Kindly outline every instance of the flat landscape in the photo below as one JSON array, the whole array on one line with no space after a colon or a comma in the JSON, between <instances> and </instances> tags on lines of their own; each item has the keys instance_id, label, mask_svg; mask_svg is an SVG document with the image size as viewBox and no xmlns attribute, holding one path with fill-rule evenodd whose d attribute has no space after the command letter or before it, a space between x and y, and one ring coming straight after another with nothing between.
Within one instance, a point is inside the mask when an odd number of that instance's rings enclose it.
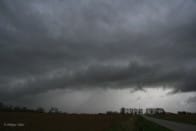
<instances>
[{"instance_id":1,"label":"flat landscape","mask_svg":"<svg viewBox=\"0 0 196 131\"><path fill-rule=\"evenodd\" d=\"M147 116L143 116L144 118L148 120L156 123L167 128L172 130L173 131L196 131L196 126L194 125L184 123L172 121L171 120L167 120L159 119Z\"/></svg>"},{"instance_id":2,"label":"flat landscape","mask_svg":"<svg viewBox=\"0 0 196 131\"><path fill-rule=\"evenodd\" d=\"M169 131L169 130L156 124L146 120L140 116L125 115L115 114L111 115L101 114L100 115L96 114L55 114L42 113L20 112L0 112L0 131L54 131L158 131ZM4 123L22 123L25 125L22 127L10 127L4 126Z\"/></svg>"}]
</instances>

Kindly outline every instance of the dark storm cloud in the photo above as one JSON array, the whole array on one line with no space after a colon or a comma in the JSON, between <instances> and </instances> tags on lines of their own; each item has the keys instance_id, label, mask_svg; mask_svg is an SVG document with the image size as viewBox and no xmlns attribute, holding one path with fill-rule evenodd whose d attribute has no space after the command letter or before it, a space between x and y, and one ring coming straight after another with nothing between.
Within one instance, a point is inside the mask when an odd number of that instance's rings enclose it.
<instances>
[{"instance_id":1,"label":"dark storm cloud","mask_svg":"<svg viewBox=\"0 0 196 131\"><path fill-rule=\"evenodd\" d=\"M196 84L194 80L196 75L196 51L195 39L196 31L196 7L196 2L193 0L187 1L181 0L167 1L162 1L152 0L148 1L112 0L107 1L103 0L83 0L79 1L73 0L60 0L56 1L50 0L46 2L37 0L33 1L20 1L2 0L0 4L0 95L2 99L6 99L15 96L45 92L49 90L60 88L68 88L72 89L87 88L137 88L149 86L165 85L182 91L195 91Z\"/></svg>"},{"instance_id":2,"label":"dark storm cloud","mask_svg":"<svg viewBox=\"0 0 196 131\"><path fill-rule=\"evenodd\" d=\"M190 97L187 101L187 103L195 103L196 101L196 96L194 96Z\"/></svg>"}]
</instances>

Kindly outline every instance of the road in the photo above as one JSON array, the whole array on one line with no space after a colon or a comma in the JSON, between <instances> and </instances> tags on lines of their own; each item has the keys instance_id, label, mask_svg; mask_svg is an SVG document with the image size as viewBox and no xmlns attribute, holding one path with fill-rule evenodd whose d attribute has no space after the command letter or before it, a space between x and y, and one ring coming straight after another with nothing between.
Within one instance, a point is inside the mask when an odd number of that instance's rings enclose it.
<instances>
[{"instance_id":1,"label":"road","mask_svg":"<svg viewBox=\"0 0 196 131\"><path fill-rule=\"evenodd\" d=\"M174 131L196 131L196 127L195 125L191 125L182 123L175 122L166 120L158 119L146 116L143 116L144 118L150 121L154 122L158 124Z\"/></svg>"}]
</instances>

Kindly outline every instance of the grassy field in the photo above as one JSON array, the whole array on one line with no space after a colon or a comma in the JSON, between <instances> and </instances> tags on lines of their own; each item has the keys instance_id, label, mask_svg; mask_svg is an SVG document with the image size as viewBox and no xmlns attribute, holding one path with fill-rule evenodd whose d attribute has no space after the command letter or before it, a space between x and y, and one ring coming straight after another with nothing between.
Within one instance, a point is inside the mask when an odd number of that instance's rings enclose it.
<instances>
[{"instance_id":1,"label":"grassy field","mask_svg":"<svg viewBox=\"0 0 196 131\"><path fill-rule=\"evenodd\" d=\"M167 129L166 129L146 120L139 116L121 115L83 115L85 114L78 115L56 114L38 113L18 112L0 112L0 131L54 131L167 131ZM26 125L23 127L5 127L4 128L3 123L23 123Z\"/></svg>"},{"instance_id":2,"label":"grassy field","mask_svg":"<svg viewBox=\"0 0 196 131\"><path fill-rule=\"evenodd\" d=\"M132 116L130 120L119 123L115 126L114 126L107 131L172 131L155 123L149 121L140 116Z\"/></svg>"},{"instance_id":3,"label":"grassy field","mask_svg":"<svg viewBox=\"0 0 196 131\"><path fill-rule=\"evenodd\" d=\"M172 131L155 123L147 120L142 117L138 117L137 119L137 123L138 125L137 126L139 131Z\"/></svg>"},{"instance_id":4,"label":"grassy field","mask_svg":"<svg viewBox=\"0 0 196 131\"><path fill-rule=\"evenodd\" d=\"M154 115L153 117L161 119L169 120L179 122L190 124L196 125L196 115L191 114L189 115L190 114L186 115L170 114L166 114L164 115Z\"/></svg>"}]
</instances>

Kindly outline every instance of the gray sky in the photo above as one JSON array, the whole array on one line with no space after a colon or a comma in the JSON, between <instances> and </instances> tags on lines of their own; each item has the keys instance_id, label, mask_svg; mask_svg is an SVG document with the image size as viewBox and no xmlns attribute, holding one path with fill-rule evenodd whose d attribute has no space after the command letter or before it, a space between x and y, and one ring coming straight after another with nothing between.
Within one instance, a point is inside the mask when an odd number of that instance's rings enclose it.
<instances>
[{"instance_id":1,"label":"gray sky","mask_svg":"<svg viewBox=\"0 0 196 131\"><path fill-rule=\"evenodd\" d=\"M65 111L74 112L101 112L110 109L118 109L122 106L139 106L146 107L144 103L153 103L145 100L154 94L159 94L156 101L153 106L160 106L156 104L163 102L171 104L159 105L172 111L183 110L195 111L196 103L196 80L196 36L196 0L190 0L119 0L49 0L45 1L37 0L28 1L24 0L17 1L9 0L0 0L0 101L16 105L25 105L30 107L43 106L47 108L54 105ZM161 94L165 95L166 99L162 99ZM88 108L88 105L92 105L92 108Z\"/></svg>"}]
</instances>

